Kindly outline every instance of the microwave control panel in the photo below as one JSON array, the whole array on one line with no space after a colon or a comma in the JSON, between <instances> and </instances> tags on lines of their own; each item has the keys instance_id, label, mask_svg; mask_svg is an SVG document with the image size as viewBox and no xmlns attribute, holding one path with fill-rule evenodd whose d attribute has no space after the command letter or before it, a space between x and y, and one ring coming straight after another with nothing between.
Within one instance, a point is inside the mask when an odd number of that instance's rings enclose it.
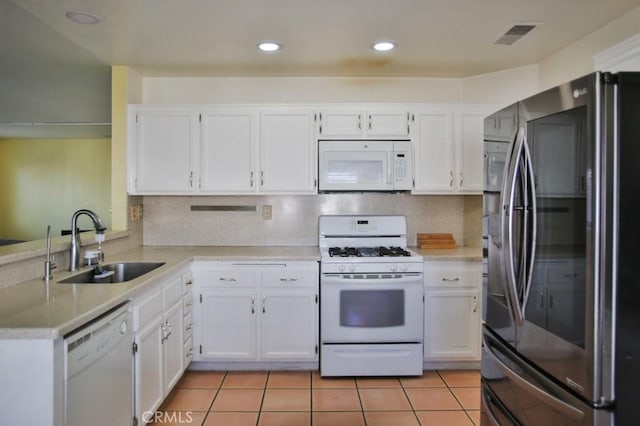
<instances>
[{"instance_id":1,"label":"microwave control panel","mask_svg":"<svg viewBox=\"0 0 640 426\"><path fill-rule=\"evenodd\" d=\"M412 177L411 142L409 141L394 141L394 189L399 190L411 190Z\"/></svg>"}]
</instances>

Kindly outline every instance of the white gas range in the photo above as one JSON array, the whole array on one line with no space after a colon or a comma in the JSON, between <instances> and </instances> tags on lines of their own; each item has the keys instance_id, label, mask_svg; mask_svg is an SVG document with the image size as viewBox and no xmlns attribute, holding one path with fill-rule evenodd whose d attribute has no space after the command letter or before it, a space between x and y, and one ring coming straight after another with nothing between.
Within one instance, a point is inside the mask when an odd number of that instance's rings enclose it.
<instances>
[{"instance_id":1,"label":"white gas range","mask_svg":"<svg viewBox=\"0 0 640 426\"><path fill-rule=\"evenodd\" d=\"M321 349L320 368L322 376L381 376L422 375L423 345L423 258L407 248L405 216L368 216L336 215L332 216L321 216L319 220L319 246L321 250L320 308L321 312Z\"/></svg>"}]
</instances>

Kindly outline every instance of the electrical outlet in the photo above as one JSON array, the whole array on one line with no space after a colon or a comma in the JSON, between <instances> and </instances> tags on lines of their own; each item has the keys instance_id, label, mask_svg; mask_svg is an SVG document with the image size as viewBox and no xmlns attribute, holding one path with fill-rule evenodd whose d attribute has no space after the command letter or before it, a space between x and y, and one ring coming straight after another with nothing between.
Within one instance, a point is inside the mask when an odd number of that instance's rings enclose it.
<instances>
[{"instance_id":1,"label":"electrical outlet","mask_svg":"<svg viewBox=\"0 0 640 426\"><path fill-rule=\"evenodd\" d=\"M272 218L272 205L263 205L262 208L262 216L264 220L271 220Z\"/></svg>"},{"instance_id":2,"label":"electrical outlet","mask_svg":"<svg viewBox=\"0 0 640 426\"><path fill-rule=\"evenodd\" d=\"M143 210L142 204L136 204L138 205L134 205L130 206L130 220L133 222L138 221L142 218L142 214Z\"/></svg>"}]
</instances>

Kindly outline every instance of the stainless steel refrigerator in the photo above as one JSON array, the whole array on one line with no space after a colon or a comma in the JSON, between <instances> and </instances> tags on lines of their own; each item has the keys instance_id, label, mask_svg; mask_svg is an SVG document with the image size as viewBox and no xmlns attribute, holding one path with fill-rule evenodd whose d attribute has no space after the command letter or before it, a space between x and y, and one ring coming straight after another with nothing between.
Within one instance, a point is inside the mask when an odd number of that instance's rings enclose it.
<instances>
[{"instance_id":1,"label":"stainless steel refrigerator","mask_svg":"<svg viewBox=\"0 0 640 426\"><path fill-rule=\"evenodd\" d=\"M482 425L630 425L639 423L637 412L640 407L640 73L604 73L596 72L525 99L490 116L485 121L484 258L486 272L483 282L484 295L482 374Z\"/></svg>"}]
</instances>

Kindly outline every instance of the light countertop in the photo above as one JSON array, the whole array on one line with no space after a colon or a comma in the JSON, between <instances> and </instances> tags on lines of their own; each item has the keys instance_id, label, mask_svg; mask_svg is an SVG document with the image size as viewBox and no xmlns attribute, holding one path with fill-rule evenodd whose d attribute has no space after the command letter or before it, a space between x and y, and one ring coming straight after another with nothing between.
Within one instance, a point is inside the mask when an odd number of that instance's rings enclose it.
<instances>
[{"instance_id":1,"label":"light countertop","mask_svg":"<svg viewBox=\"0 0 640 426\"><path fill-rule=\"evenodd\" d=\"M146 290L166 280L168 276L186 267L193 261L303 261L320 261L320 252L317 246L227 246L181 247L142 247L108 256L104 263L135 261L157 261L166 262L163 266L134 280L124 283L103 285L87 284L60 284L58 281L76 273L60 270L55 271L51 280L48 299L43 279L39 279L28 281L0 290L0 339L55 339L61 337L122 302L132 299ZM482 252L481 248L468 248L463 247L455 250L424 250L411 248L428 260L459 260L470 261L481 260Z\"/></svg>"}]
</instances>

